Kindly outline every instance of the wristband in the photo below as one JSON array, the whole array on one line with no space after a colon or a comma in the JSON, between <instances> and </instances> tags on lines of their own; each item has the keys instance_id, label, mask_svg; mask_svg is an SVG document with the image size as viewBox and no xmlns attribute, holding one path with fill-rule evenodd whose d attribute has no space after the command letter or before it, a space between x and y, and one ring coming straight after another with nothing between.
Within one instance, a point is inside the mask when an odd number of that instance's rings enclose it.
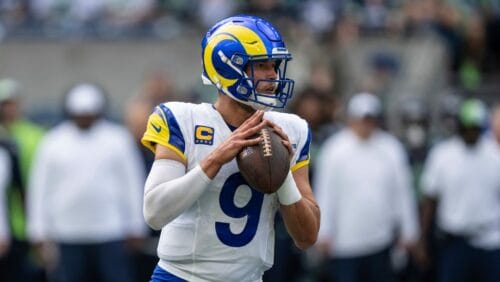
<instances>
[{"instance_id":1,"label":"wristband","mask_svg":"<svg viewBox=\"0 0 500 282\"><path fill-rule=\"evenodd\" d=\"M281 187L280 187L276 193L277 193L279 203L283 205L290 205L295 203L299 201L302 197L302 196L298 188L291 172L290 170L284 182Z\"/></svg>"}]
</instances>

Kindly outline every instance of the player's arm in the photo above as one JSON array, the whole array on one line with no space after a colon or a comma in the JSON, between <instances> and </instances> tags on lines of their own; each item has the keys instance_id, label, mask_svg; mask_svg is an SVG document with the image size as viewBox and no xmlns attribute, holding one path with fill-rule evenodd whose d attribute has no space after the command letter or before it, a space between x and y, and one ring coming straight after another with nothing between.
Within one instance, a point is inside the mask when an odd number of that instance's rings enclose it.
<instances>
[{"instance_id":1,"label":"player's arm","mask_svg":"<svg viewBox=\"0 0 500 282\"><path fill-rule=\"evenodd\" d=\"M171 221L192 205L202 194L223 165L234 158L237 153L244 147L254 145L260 142L259 138L248 139L266 125L266 122L262 120L263 113L258 111L248 119L245 123L232 133L230 137L213 151L209 155L190 171L186 172L187 161L185 157L176 149L168 144L163 145L159 144L155 144L155 160L146 181L145 188L143 211L146 222L154 229L160 229Z\"/></svg>"},{"instance_id":2,"label":"player's arm","mask_svg":"<svg viewBox=\"0 0 500 282\"><path fill-rule=\"evenodd\" d=\"M158 230L162 228L195 202L203 192L210 182L210 180L199 166L196 167L186 173L186 161L170 148L160 144L156 144L155 153L155 159L146 181L145 186L143 205L143 215L148 225L152 228Z\"/></svg>"},{"instance_id":3,"label":"player's arm","mask_svg":"<svg viewBox=\"0 0 500 282\"><path fill-rule=\"evenodd\" d=\"M170 105L163 104L156 107L154 111L149 117L146 131L142 139L142 144L151 150L155 155L155 160L152 166L144 186L143 209L143 215L146 222L153 229L160 229L176 217L198 198L210 181L198 166L186 173L187 158L184 154L186 143L180 127L173 112L169 107Z\"/></svg>"},{"instance_id":4,"label":"player's arm","mask_svg":"<svg viewBox=\"0 0 500 282\"><path fill-rule=\"evenodd\" d=\"M310 247L316 242L320 225L320 211L319 206L316 201L309 181L309 174L308 157L294 167L290 172L279 190L276 192L280 203L280 211L288 231L290 235L299 249L304 250ZM292 156L293 154L292 147L287 135L279 126L271 123L275 132L283 138L283 143L288 149ZM309 143L304 145L307 149L305 155L308 156Z\"/></svg>"},{"instance_id":5,"label":"player's arm","mask_svg":"<svg viewBox=\"0 0 500 282\"><path fill-rule=\"evenodd\" d=\"M284 185L288 185L288 187L282 186L278 192L278 195L280 203L280 211L288 231L288 232L293 239L296 246L302 250L306 249L313 245L316 241L320 225L320 210L312 192L311 186L309 182L309 174L308 172L309 166L306 165L298 169L291 173L292 179L287 179ZM289 191L282 191L288 189L297 189L301 196L299 200L291 204L284 203L283 198L288 197L285 195L280 195L280 193L289 193Z\"/></svg>"}]
</instances>

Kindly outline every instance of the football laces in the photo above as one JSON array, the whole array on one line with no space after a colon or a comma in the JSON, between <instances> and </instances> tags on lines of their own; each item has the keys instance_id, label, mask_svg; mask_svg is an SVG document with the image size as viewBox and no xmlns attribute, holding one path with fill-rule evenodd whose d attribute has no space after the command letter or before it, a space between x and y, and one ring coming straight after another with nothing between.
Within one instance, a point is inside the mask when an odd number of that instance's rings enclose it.
<instances>
[{"instance_id":1,"label":"football laces","mask_svg":"<svg viewBox=\"0 0 500 282\"><path fill-rule=\"evenodd\" d=\"M262 140L261 143L264 157L271 157L272 155L272 151L271 140L270 135L267 129L262 129L260 133L261 133Z\"/></svg>"}]
</instances>

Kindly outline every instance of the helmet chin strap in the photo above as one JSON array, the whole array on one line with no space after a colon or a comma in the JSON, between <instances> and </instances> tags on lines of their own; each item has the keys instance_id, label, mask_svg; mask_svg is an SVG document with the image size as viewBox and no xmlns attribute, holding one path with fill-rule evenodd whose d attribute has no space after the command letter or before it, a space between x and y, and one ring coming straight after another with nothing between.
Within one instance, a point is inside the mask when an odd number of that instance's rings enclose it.
<instances>
[{"instance_id":1,"label":"helmet chin strap","mask_svg":"<svg viewBox=\"0 0 500 282\"><path fill-rule=\"evenodd\" d=\"M230 97L234 100L240 103L251 107L256 110L258 110L269 111L273 109L273 107L252 101L247 101L240 99L237 98L228 91L227 89L223 88L219 88L219 90L223 92L226 95ZM276 104L275 99L269 97L265 99L269 99L269 104L274 105Z\"/></svg>"},{"instance_id":2,"label":"helmet chin strap","mask_svg":"<svg viewBox=\"0 0 500 282\"><path fill-rule=\"evenodd\" d=\"M259 107L256 109L269 110L270 110L274 108L274 105L275 107L277 103L277 99L276 98L268 97L260 97L258 101L266 104L256 103L258 102L251 102L257 107Z\"/></svg>"},{"instance_id":3,"label":"helmet chin strap","mask_svg":"<svg viewBox=\"0 0 500 282\"><path fill-rule=\"evenodd\" d=\"M250 106L256 110L271 111L275 108L268 106L261 104L253 102L252 101Z\"/></svg>"}]
</instances>

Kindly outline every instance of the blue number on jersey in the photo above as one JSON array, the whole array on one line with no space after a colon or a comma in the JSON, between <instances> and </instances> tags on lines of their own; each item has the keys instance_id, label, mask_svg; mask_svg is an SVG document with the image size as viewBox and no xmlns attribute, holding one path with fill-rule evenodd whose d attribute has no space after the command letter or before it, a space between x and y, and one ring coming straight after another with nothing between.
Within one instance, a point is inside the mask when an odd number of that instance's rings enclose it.
<instances>
[{"instance_id":1,"label":"blue number on jersey","mask_svg":"<svg viewBox=\"0 0 500 282\"><path fill-rule=\"evenodd\" d=\"M252 240L256 233L257 229L264 197L264 194L250 188L252 195L246 206L240 207L235 205L234 199L237 188L241 185L248 185L240 173L236 173L228 177L228 178L221 189L219 201L222 211L227 215L234 218L241 218L247 216L247 222L241 233L235 234L230 230L230 223L216 222L215 226L217 235L220 241L229 246L234 247L241 247L247 244Z\"/></svg>"}]
</instances>

